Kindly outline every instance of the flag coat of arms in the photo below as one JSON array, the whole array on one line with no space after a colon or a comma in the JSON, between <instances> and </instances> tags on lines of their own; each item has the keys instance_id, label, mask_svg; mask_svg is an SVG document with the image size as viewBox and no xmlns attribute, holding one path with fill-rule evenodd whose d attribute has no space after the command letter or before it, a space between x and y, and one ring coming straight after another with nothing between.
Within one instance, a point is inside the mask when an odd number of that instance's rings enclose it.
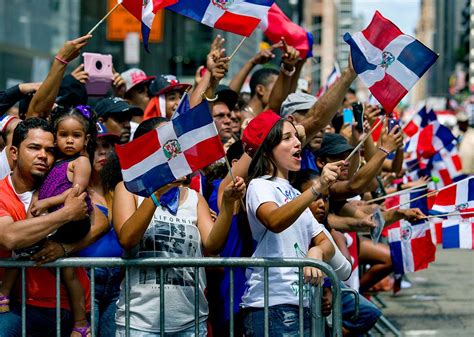
<instances>
[{"instance_id":1,"label":"flag coat of arms","mask_svg":"<svg viewBox=\"0 0 474 337\"><path fill-rule=\"evenodd\" d=\"M435 260L436 247L432 240L429 220L418 224L411 224L406 221L401 221L400 226L389 230L388 240L389 242L393 267L396 274L403 274L409 272L413 272L427 268L429 264Z\"/></svg>"},{"instance_id":2,"label":"flag coat of arms","mask_svg":"<svg viewBox=\"0 0 474 337\"><path fill-rule=\"evenodd\" d=\"M351 47L352 64L359 77L387 112L391 112L412 87L431 66L436 60L438 56L431 50L414 38L401 32L399 28L376 11L369 26L365 29L352 35L346 33L343 38Z\"/></svg>"},{"instance_id":3,"label":"flag coat of arms","mask_svg":"<svg viewBox=\"0 0 474 337\"><path fill-rule=\"evenodd\" d=\"M222 144L210 112L208 103L205 101L169 122L125 145L116 145L116 150L120 163L125 186L130 192L141 196L148 197L159 188L206 166L225 156Z\"/></svg>"},{"instance_id":4,"label":"flag coat of arms","mask_svg":"<svg viewBox=\"0 0 474 337\"><path fill-rule=\"evenodd\" d=\"M432 209L432 213L454 213L452 212L467 213L474 212L474 176L471 176L454 184L441 189L437 195Z\"/></svg>"},{"instance_id":5,"label":"flag coat of arms","mask_svg":"<svg viewBox=\"0 0 474 337\"><path fill-rule=\"evenodd\" d=\"M179 0L118 0L136 19L142 23L141 30L144 48L148 53L148 41L153 21L158 10L162 9L166 6L171 5L177 2Z\"/></svg>"},{"instance_id":6,"label":"flag coat of arms","mask_svg":"<svg viewBox=\"0 0 474 337\"><path fill-rule=\"evenodd\" d=\"M457 217L450 217L442 222L442 244L443 248L448 249L453 248L470 249L474 249L474 217L467 218Z\"/></svg>"},{"instance_id":7,"label":"flag coat of arms","mask_svg":"<svg viewBox=\"0 0 474 337\"><path fill-rule=\"evenodd\" d=\"M268 12L275 0L181 0L175 4L166 8L167 9L214 28L245 36L250 36L257 26L264 20L263 26L267 27Z\"/></svg>"}]
</instances>

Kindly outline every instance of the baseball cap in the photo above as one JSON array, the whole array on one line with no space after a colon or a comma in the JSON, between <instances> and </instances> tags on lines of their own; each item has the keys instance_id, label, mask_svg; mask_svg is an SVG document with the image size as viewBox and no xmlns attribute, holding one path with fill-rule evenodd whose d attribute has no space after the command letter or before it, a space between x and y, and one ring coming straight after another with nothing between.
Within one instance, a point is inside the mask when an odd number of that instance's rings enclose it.
<instances>
[{"instance_id":1,"label":"baseball cap","mask_svg":"<svg viewBox=\"0 0 474 337\"><path fill-rule=\"evenodd\" d=\"M248 125L243 131L242 140L245 152L252 157L256 152L270 131L277 122L282 119L281 117L271 110L270 109L262 112L256 117L251 120Z\"/></svg>"},{"instance_id":2,"label":"baseball cap","mask_svg":"<svg viewBox=\"0 0 474 337\"><path fill-rule=\"evenodd\" d=\"M130 116L130 120L132 115L142 115L143 111L138 107L129 105L126 101L121 98L117 97L110 97L99 100L95 108L98 117L110 116L114 114L126 114Z\"/></svg>"},{"instance_id":3,"label":"baseball cap","mask_svg":"<svg viewBox=\"0 0 474 337\"><path fill-rule=\"evenodd\" d=\"M158 96L170 91L174 90L185 91L193 85L188 84L180 83L176 76L172 75L160 75L154 79L151 83L149 88L150 94L154 96Z\"/></svg>"},{"instance_id":4,"label":"baseball cap","mask_svg":"<svg viewBox=\"0 0 474 337\"><path fill-rule=\"evenodd\" d=\"M58 105L65 107L70 107L80 105L87 105L88 99L87 91L84 85L70 74L65 76L61 82L60 88L57 97L55 101Z\"/></svg>"},{"instance_id":5,"label":"baseball cap","mask_svg":"<svg viewBox=\"0 0 474 337\"><path fill-rule=\"evenodd\" d=\"M336 156L348 151L352 151L354 148L352 145L348 144L347 140L342 135L338 134L329 133L325 133L323 139L321 146L319 150L315 151L314 155L317 157Z\"/></svg>"},{"instance_id":6,"label":"baseball cap","mask_svg":"<svg viewBox=\"0 0 474 337\"><path fill-rule=\"evenodd\" d=\"M16 116L10 115L4 114L6 115L0 116L0 133L6 132L5 131L7 127L13 120L19 118Z\"/></svg>"},{"instance_id":7,"label":"baseball cap","mask_svg":"<svg viewBox=\"0 0 474 337\"><path fill-rule=\"evenodd\" d=\"M297 111L304 110L308 110L314 105L317 100L315 96L300 92L298 93L292 93L283 101L280 112L281 117L285 118Z\"/></svg>"},{"instance_id":8,"label":"baseball cap","mask_svg":"<svg viewBox=\"0 0 474 337\"><path fill-rule=\"evenodd\" d=\"M215 93L217 96L216 102L221 102L225 103L228 107L230 111L234 110L238 100L238 94L227 86L223 85L218 85L218 86Z\"/></svg>"},{"instance_id":9,"label":"baseball cap","mask_svg":"<svg viewBox=\"0 0 474 337\"><path fill-rule=\"evenodd\" d=\"M126 86L126 93L130 90L135 86L141 83L145 83L150 81L156 78L155 76L147 76L145 72L143 70L136 68L132 68L122 73L121 72L121 76L125 82Z\"/></svg>"},{"instance_id":10,"label":"baseball cap","mask_svg":"<svg viewBox=\"0 0 474 337\"><path fill-rule=\"evenodd\" d=\"M105 125L102 123L98 122L96 123L97 129L97 138L105 137L109 139L112 143L115 143L119 141L120 139L121 138L117 135L109 132Z\"/></svg>"}]
</instances>

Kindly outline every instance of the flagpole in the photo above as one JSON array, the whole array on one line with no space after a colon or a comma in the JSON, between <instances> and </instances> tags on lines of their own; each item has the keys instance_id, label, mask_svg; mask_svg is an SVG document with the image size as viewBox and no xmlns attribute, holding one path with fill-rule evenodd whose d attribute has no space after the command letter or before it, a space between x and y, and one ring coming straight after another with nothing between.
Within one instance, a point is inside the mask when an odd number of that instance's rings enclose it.
<instances>
[{"instance_id":1,"label":"flagpole","mask_svg":"<svg viewBox=\"0 0 474 337\"><path fill-rule=\"evenodd\" d=\"M245 35L243 38L235 49L232 53L229 58L229 62L231 60L236 53L240 48L247 38Z\"/></svg>"},{"instance_id":2,"label":"flagpole","mask_svg":"<svg viewBox=\"0 0 474 337\"><path fill-rule=\"evenodd\" d=\"M372 128L363 138L359 143L349 155L345 160L346 161L350 160L350 159L360 148L367 139L375 130L383 121L386 118L384 117L380 119Z\"/></svg>"},{"instance_id":3,"label":"flagpole","mask_svg":"<svg viewBox=\"0 0 474 337\"><path fill-rule=\"evenodd\" d=\"M424 184L422 185L416 186L406 189L388 194L387 195L372 199L367 201L368 203L372 203L378 201L383 200L387 198L404 194L408 192L420 192L416 189L418 189L422 190L427 188L425 187L429 184Z\"/></svg>"},{"instance_id":4,"label":"flagpole","mask_svg":"<svg viewBox=\"0 0 474 337\"><path fill-rule=\"evenodd\" d=\"M98 27L102 22L106 20L109 15L118 8L118 7L122 2L122 0L118 0L117 4L97 23L87 34L88 35L92 34Z\"/></svg>"},{"instance_id":5,"label":"flagpole","mask_svg":"<svg viewBox=\"0 0 474 337\"><path fill-rule=\"evenodd\" d=\"M226 164L227 167L230 175L235 185L236 181L234 175L233 175L231 166L227 157L228 156L224 156ZM243 210L245 211L245 206L242 199L240 199L240 202Z\"/></svg>"},{"instance_id":6,"label":"flagpole","mask_svg":"<svg viewBox=\"0 0 474 337\"><path fill-rule=\"evenodd\" d=\"M474 212L464 212L466 213L458 212L454 212L452 213L443 214L431 215L427 216L427 218L433 218L444 217L460 215L462 216L465 215L474 215Z\"/></svg>"}]
</instances>

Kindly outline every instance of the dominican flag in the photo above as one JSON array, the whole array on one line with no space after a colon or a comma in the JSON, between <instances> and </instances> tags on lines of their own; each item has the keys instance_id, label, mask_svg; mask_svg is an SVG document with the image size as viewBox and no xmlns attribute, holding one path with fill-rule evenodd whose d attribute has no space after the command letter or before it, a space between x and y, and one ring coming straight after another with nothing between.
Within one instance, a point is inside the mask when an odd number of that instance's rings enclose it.
<instances>
[{"instance_id":1,"label":"dominican flag","mask_svg":"<svg viewBox=\"0 0 474 337\"><path fill-rule=\"evenodd\" d=\"M352 35L345 33L344 40L350 45L353 66L359 77L389 114L400 101L436 60L438 56L431 50L414 38L401 32L399 28L376 11L369 26L365 29Z\"/></svg>"},{"instance_id":2,"label":"dominican flag","mask_svg":"<svg viewBox=\"0 0 474 337\"><path fill-rule=\"evenodd\" d=\"M405 221L398 227L390 229L388 238L394 272L397 274L403 274L409 272L413 272L427 268L429 264L435 260L436 247L432 240L429 220L416 224L411 224Z\"/></svg>"},{"instance_id":3,"label":"dominican flag","mask_svg":"<svg viewBox=\"0 0 474 337\"><path fill-rule=\"evenodd\" d=\"M177 117L171 121L125 145L116 145L116 152L119 158L125 185L130 192L141 196L148 197L160 187L165 185L194 172L208 165L225 156L221 141L209 110L208 102L204 101L192 109Z\"/></svg>"},{"instance_id":4,"label":"dominican flag","mask_svg":"<svg viewBox=\"0 0 474 337\"><path fill-rule=\"evenodd\" d=\"M267 28L263 27L265 35L271 43L278 43L283 36L287 43L297 49L300 53L300 57L304 59L312 57L313 37L311 33L307 32L301 27L290 20L277 5L275 2L270 8L268 15L268 23ZM261 23L264 25L265 21Z\"/></svg>"},{"instance_id":5,"label":"dominican flag","mask_svg":"<svg viewBox=\"0 0 474 337\"><path fill-rule=\"evenodd\" d=\"M419 130L425 128L431 121L437 121L436 115L432 109L428 111L425 105L421 110L416 113L411 120L407 123L403 129L403 132L409 137L414 136Z\"/></svg>"},{"instance_id":6,"label":"dominican flag","mask_svg":"<svg viewBox=\"0 0 474 337\"><path fill-rule=\"evenodd\" d=\"M430 158L443 148L451 146L456 141L456 137L452 134L451 130L435 120L422 129L411 138L406 148L406 152L416 152L418 157L423 158Z\"/></svg>"},{"instance_id":7,"label":"dominican flag","mask_svg":"<svg viewBox=\"0 0 474 337\"><path fill-rule=\"evenodd\" d=\"M443 248L450 249L448 248L474 249L474 217L467 218L457 217L450 217L442 222L442 242Z\"/></svg>"},{"instance_id":8,"label":"dominican flag","mask_svg":"<svg viewBox=\"0 0 474 337\"><path fill-rule=\"evenodd\" d=\"M320 87L320 88L316 95L317 98L321 97L341 76L340 68L339 67L337 63L334 63L334 65L333 69L329 75L328 76L325 85Z\"/></svg>"},{"instance_id":9,"label":"dominican flag","mask_svg":"<svg viewBox=\"0 0 474 337\"><path fill-rule=\"evenodd\" d=\"M432 210L434 214L445 213L452 213L456 212L463 213L470 213L474 212L474 175L444 188L439 191L436 197Z\"/></svg>"},{"instance_id":10,"label":"dominican flag","mask_svg":"<svg viewBox=\"0 0 474 337\"><path fill-rule=\"evenodd\" d=\"M166 8L167 9L214 28L249 37L257 26L265 19L264 28L269 24L266 23L269 9L273 4L275 0L180 0L179 2Z\"/></svg>"},{"instance_id":11,"label":"dominican flag","mask_svg":"<svg viewBox=\"0 0 474 337\"><path fill-rule=\"evenodd\" d=\"M440 180L436 183L436 187L439 188L450 185L454 182L462 180L468 177L462 173L462 162L460 158L455 144L449 144L447 147L441 148L439 152L435 153L433 157L429 160L428 168L431 172L431 176L436 177Z\"/></svg>"},{"instance_id":12,"label":"dominican flag","mask_svg":"<svg viewBox=\"0 0 474 337\"><path fill-rule=\"evenodd\" d=\"M187 91L185 91L178 105L178 106L172 116L172 119L174 119L190 110L190 106L189 97Z\"/></svg>"},{"instance_id":13,"label":"dominican flag","mask_svg":"<svg viewBox=\"0 0 474 337\"><path fill-rule=\"evenodd\" d=\"M170 5L175 4L179 0L118 0L133 16L142 23L141 27L141 31L143 42L144 47L147 52L149 52L148 47L148 41L153 21L158 10Z\"/></svg>"}]
</instances>

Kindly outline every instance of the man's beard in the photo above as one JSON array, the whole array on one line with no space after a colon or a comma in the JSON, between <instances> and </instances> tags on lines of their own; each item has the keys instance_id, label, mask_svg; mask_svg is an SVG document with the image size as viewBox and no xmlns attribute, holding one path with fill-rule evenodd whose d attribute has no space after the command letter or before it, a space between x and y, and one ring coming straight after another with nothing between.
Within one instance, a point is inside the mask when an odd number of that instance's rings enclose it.
<instances>
[{"instance_id":1,"label":"man's beard","mask_svg":"<svg viewBox=\"0 0 474 337\"><path fill-rule=\"evenodd\" d=\"M46 175L46 173L43 174L39 173L36 173L32 174L32 175L34 186L34 187L36 190L39 186L40 187L44 180Z\"/></svg>"}]
</instances>

